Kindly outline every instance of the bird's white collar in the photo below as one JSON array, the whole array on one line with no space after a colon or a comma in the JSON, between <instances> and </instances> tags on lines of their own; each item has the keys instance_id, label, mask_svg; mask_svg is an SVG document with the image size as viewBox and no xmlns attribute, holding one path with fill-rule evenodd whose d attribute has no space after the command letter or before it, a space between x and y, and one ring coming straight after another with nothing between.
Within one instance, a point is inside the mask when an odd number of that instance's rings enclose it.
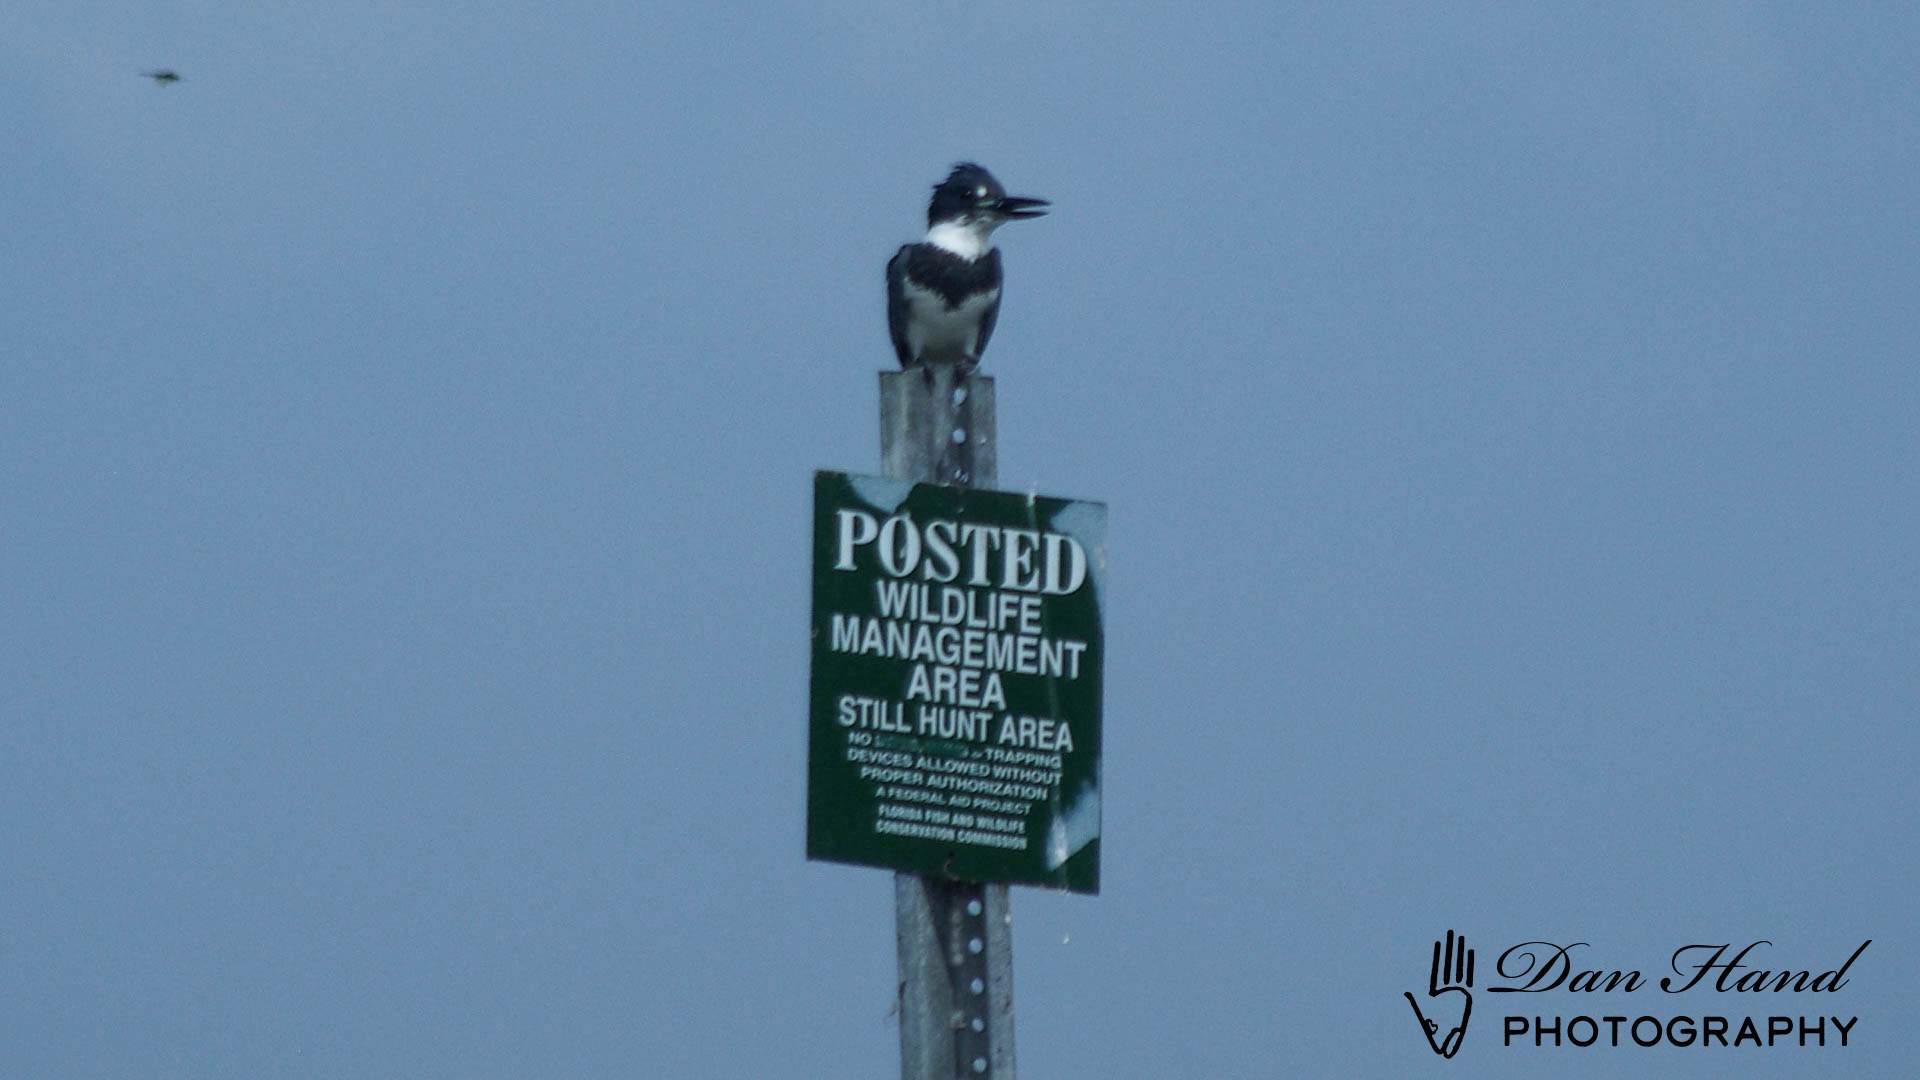
<instances>
[{"instance_id":1,"label":"bird's white collar","mask_svg":"<svg viewBox=\"0 0 1920 1080\"><path fill-rule=\"evenodd\" d=\"M992 250L991 233L999 223L987 217L973 218L938 222L928 230L925 242L969 261L975 261Z\"/></svg>"}]
</instances>

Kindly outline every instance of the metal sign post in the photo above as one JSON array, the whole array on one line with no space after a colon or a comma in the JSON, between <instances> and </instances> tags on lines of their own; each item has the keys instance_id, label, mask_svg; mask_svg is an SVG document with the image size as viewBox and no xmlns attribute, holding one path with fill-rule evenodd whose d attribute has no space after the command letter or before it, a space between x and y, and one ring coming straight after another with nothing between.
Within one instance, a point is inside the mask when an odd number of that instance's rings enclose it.
<instances>
[{"instance_id":1,"label":"metal sign post","mask_svg":"<svg viewBox=\"0 0 1920 1080\"><path fill-rule=\"evenodd\" d=\"M956 1080L963 1077L1015 1078L1010 903L1007 885L983 885L896 872L895 891L902 1080ZM957 366L944 364L880 374L882 473L891 479L970 486L995 482L997 458L994 380L987 376L959 379Z\"/></svg>"}]
</instances>

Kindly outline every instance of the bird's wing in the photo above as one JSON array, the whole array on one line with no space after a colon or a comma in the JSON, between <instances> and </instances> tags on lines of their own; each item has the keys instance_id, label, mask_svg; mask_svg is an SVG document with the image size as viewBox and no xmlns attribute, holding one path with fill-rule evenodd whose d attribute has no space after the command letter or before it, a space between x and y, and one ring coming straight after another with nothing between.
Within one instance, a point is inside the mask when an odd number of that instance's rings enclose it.
<instances>
[{"instance_id":1,"label":"bird's wing","mask_svg":"<svg viewBox=\"0 0 1920 1080\"><path fill-rule=\"evenodd\" d=\"M907 334L907 323L910 316L910 304L905 294L904 283L911 245L903 245L887 265L886 278L888 307L887 312L890 337L900 364L904 368L910 365L914 358L911 354Z\"/></svg>"},{"instance_id":2,"label":"bird's wing","mask_svg":"<svg viewBox=\"0 0 1920 1080\"><path fill-rule=\"evenodd\" d=\"M979 362L985 351L996 324L1004 288L1003 283L982 316L974 346L973 362ZM994 282L1003 282L999 264L999 253L996 249L989 252L985 258L991 262L984 268Z\"/></svg>"}]
</instances>

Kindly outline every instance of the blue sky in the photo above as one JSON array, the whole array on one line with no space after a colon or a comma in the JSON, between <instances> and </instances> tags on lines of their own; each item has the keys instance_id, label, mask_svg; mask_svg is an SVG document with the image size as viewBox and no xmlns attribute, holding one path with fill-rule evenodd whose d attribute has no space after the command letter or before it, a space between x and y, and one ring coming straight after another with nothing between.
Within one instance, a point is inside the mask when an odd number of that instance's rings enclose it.
<instances>
[{"instance_id":1,"label":"blue sky","mask_svg":"<svg viewBox=\"0 0 1920 1080\"><path fill-rule=\"evenodd\" d=\"M21 3L0 11L0 203L0 604L0 1073L24 1076L894 1076L891 883L884 873L802 861L810 470L878 471L873 372L888 365L880 268L921 227L927 186L968 157L1056 211L1000 233L1010 283L987 368L999 378L1000 482L1110 505L1102 896L1015 892L1018 1048L1025 1073L1041 1077L1415 1075L1439 1069L1407 1014L1436 934L1457 927L1482 945L1586 940L1593 965L1659 972L1679 944L1770 939L1776 965L1828 967L1875 939L1831 1001L1678 1000L1693 1010L1858 1014L1851 1048L1770 1051L1503 1049L1488 994L1452 1067L1483 1076L1897 1075L1917 1058L1915 957L1916 461L1920 17L1784 5L1447 6L862 5L311 5ZM1675 1003L1617 995L1606 1010L1674 1012ZM1599 1009L1561 993L1537 1012Z\"/></svg>"}]
</instances>

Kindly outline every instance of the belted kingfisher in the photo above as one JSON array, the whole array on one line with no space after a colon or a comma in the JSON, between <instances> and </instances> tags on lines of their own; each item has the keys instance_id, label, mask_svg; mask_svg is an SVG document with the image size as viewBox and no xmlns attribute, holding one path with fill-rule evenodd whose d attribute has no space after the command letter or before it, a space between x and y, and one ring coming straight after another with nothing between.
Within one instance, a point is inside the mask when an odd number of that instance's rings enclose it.
<instances>
[{"instance_id":1,"label":"belted kingfisher","mask_svg":"<svg viewBox=\"0 0 1920 1080\"><path fill-rule=\"evenodd\" d=\"M893 346L903 369L917 363L957 363L963 376L976 367L994 329L1001 298L1002 275L999 254L991 242L991 232L1006 221L1043 215L1048 200L1010 196L993 176L978 164L961 163L934 189L928 210L928 230L925 241L903 246L887 265L888 323Z\"/></svg>"}]
</instances>

